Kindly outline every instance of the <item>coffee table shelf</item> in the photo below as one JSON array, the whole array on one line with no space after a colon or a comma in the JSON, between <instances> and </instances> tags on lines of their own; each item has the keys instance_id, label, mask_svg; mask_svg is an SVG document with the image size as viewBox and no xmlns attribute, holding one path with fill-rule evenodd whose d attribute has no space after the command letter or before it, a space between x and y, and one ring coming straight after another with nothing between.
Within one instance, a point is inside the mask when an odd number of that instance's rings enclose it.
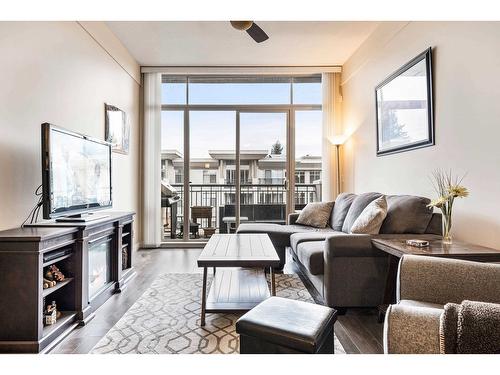
<instances>
[{"instance_id":1,"label":"coffee table shelf","mask_svg":"<svg viewBox=\"0 0 500 375\"><path fill-rule=\"evenodd\" d=\"M271 295L275 295L275 281L273 267L278 267L280 260L268 234L215 234L210 238L198 259L198 266L203 268L203 275L201 321L201 325L205 326L205 314L219 312L241 312L249 310ZM214 268L214 277L207 299L207 270L210 266ZM269 290L264 269L269 269L271 285L271 292ZM225 268L217 271L216 268Z\"/></svg>"},{"instance_id":2,"label":"coffee table shelf","mask_svg":"<svg viewBox=\"0 0 500 375\"><path fill-rule=\"evenodd\" d=\"M243 312L251 309L264 300L271 296L264 270L241 268L243 269L226 269L218 270L213 278L209 294L207 298L206 309L206 313L227 312Z\"/></svg>"}]
</instances>

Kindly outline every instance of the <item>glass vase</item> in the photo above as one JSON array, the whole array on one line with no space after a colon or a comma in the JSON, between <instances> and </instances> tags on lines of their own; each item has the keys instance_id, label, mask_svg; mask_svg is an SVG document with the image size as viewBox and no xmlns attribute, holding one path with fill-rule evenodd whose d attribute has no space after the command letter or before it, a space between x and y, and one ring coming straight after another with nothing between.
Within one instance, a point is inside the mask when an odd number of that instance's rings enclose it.
<instances>
[{"instance_id":1,"label":"glass vase","mask_svg":"<svg viewBox=\"0 0 500 375\"><path fill-rule=\"evenodd\" d=\"M452 244L452 237L451 230L452 226L451 215L442 215L443 232L443 236L442 241L445 244Z\"/></svg>"}]
</instances>

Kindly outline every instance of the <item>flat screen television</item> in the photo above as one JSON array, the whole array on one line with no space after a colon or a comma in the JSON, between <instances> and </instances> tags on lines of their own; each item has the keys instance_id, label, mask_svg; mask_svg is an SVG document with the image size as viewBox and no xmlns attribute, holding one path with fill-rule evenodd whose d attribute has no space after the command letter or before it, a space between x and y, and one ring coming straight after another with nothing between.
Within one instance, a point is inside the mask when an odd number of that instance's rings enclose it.
<instances>
[{"instance_id":1,"label":"flat screen television","mask_svg":"<svg viewBox=\"0 0 500 375\"><path fill-rule=\"evenodd\" d=\"M89 220L93 211L112 207L111 160L111 147L109 143L80 134L66 130L45 122L42 126L42 179L43 211L45 219L57 218L55 220L82 221Z\"/></svg>"}]
</instances>

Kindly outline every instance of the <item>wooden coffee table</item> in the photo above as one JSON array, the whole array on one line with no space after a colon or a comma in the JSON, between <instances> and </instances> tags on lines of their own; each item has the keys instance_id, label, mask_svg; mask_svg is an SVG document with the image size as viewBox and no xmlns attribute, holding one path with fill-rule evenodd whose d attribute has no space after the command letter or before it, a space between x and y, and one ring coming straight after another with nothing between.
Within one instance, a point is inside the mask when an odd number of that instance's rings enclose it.
<instances>
[{"instance_id":1,"label":"wooden coffee table","mask_svg":"<svg viewBox=\"0 0 500 375\"><path fill-rule=\"evenodd\" d=\"M280 260L268 234L215 234L209 240L197 261L199 267L203 267L203 279L201 317L201 325L205 326L205 314L219 312L243 312L251 309L271 295L275 295L275 280L273 268L279 266ZM207 286L207 267L213 267L214 276L208 297L206 292ZM265 271L268 267L271 280L271 294L268 288ZM244 267L228 270L215 271L218 267L225 268Z\"/></svg>"}]
</instances>

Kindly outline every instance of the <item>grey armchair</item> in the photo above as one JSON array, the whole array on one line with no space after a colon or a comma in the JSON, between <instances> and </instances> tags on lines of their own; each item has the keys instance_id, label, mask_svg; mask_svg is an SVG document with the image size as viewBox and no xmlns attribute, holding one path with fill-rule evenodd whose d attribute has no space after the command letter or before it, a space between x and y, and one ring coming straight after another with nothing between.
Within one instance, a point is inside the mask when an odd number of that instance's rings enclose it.
<instances>
[{"instance_id":1,"label":"grey armchair","mask_svg":"<svg viewBox=\"0 0 500 375\"><path fill-rule=\"evenodd\" d=\"M390 306L386 314L384 329L384 353L428 354L443 352L442 346L443 332L442 323L445 304L450 303L460 304L465 300L479 301L500 304L500 264L482 263L442 258L406 255L402 258L399 265L397 292L397 304Z\"/></svg>"}]
</instances>

